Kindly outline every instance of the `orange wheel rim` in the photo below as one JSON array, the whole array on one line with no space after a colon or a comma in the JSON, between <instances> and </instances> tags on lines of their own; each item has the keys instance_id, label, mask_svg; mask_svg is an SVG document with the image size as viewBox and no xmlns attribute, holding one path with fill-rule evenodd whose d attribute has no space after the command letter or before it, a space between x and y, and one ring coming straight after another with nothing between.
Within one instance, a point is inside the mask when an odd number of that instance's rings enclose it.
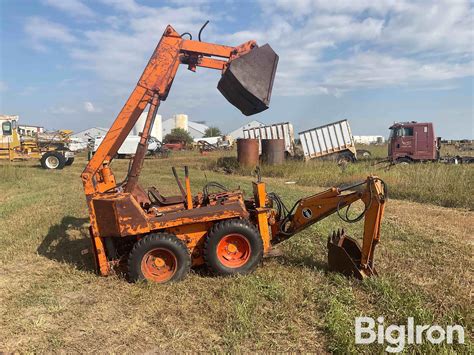
<instances>
[{"instance_id":1,"label":"orange wheel rim","mask_svg":"<svg viewBox=\"0 0 474 355\"><path fill-rule=\"evenodd\" d=\"M172 278L176 271L177 267L177 260L175 255L171 251L164 249L160 248L156 248L151 250L145 254L143 258L142 257L141 268L142 272L145 278L152 281L162 283L168 281Z\"/></svg>"},{"instance_id":2,"label":"orange wheel rim","mask_svg":"<svg viewBox=\"0 0 474 355\"><path fill-rule=\"evenodd\" d=\"M240 234L229 234L222 238L219 242L217 246L217 255L220 262L226 267L233 268L237 268L242 266L246 264L250 258L251 252L251 247L249 242L247 238Z\"/></svg>"}]
</instances>

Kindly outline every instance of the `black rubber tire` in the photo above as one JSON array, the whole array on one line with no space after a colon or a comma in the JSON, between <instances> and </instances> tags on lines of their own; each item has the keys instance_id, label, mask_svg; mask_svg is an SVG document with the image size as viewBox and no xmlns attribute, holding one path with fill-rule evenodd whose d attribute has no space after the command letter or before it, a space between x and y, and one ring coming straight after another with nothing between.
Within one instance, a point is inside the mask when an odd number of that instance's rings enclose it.
<instances>
[{"instance_id":1,"label":"black rubber tire","mask_svg":"<svg viewBox=\"0 0 474 355\"><path fill-rule=\"evenodd\" d=\"M357 155L360 159L367 159L371 158L371 154L370 151L362 149L360 149L356 151Z\"/></svg>"},{"instance_id":2,"label":"black rubber tire","mask_svg":"<svg viewBox=\"0 0 474 355\"><path fill-rule=\"evenodd\" d=\"M338 165L346 163L351 163L355 162L355 158L353 154L345 152L345 153L339 153L336 159Z\"/></svg>"},{"instance_id":3,"label":"black rubber tire","mask_svg":"<svg viewBox=\"0 0 474 355\"><path fill-rule=\"evenodd\" d=\"M149 280L145 278L141 268L142 258L151 250L157 248L164 249L172 253L176 257L177 263L176 271L172 277L164 283L179 281L185 278L190 270L191 264L191 259L188 248L183 241L182 241L174 235L169 233L154 233L144 237L135 243L130 252L127 265L128 273L128 279L130 282L145 281L149 281L154 282L154 280Z\"/></svg>"},{"instance_id":4,"label":"black rubber tire","mask_svg":"<svg viewBox=\"0 0 474 355\"><path fill-rule=\"evenodd\" d=\"M40 161L42 168L47 169L63 169L66 163L66 159L62 153L55 151L51 151L43 154L40 160ZM48 166L48 158L51 158L49 157L54 157L58 159L58 164L55 168Z\"/></svg>"},{"instance_id":5,"label":"black rubber tire","mask_svg":"<svg viewBox=\"0 0 474 355\"><path fill-rule=\"evenodd\" d=\"M246 220L238 219L234 219L230 220L227 220L214 224L205 240L204 245L203 254L204 260L210 271L217 275L225 275L246 274L254 271L261 262L263 257L263 241L255 226ZM217 254L217 246L220 240L225 236L234 233L241 234L247 239L250 245L250 256L247 262L243 265L239 267L233 268L225 266L219 261Z\"/></svg>"},{"instance_id":6,"label":"black rubber tire","mask_svg":"<svg viewBox=\"0 0 474 355\"><path fill-rule=\"evenodd\" d=\"M65 166L69 166L73 164L75 158L68 158L66 161Z\"/></svg>"},{"instance_id":7,"label":"black rubber tire","mask_svg":"<svg viewBox=\"0 0 474 355\"><path fill-rule=\"evenodd\" d=\"M414 162L408 158L400 158L396 160L396 163L399 164L404 165L411 164Z\"/></svg>"}]
</instances>

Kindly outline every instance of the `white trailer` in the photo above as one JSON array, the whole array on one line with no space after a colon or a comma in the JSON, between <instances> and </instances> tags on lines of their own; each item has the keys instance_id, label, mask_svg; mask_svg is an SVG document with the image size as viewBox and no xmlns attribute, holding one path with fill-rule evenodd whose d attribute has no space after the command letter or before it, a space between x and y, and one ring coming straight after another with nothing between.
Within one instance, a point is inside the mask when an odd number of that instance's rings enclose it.
<instances>
[{"instance_id":1,"label":"white trailer","mask_svg":"<svg viewBox=\"0 0 474 355\"><path fill-rule=\"evenodd\" d=\"M331 158L338 160L354 161L357 159L357 155L353 136L352 135L349 123L347 120L343 120L331 123L304 131L299 133L300 140L303 150L305 160L324 157Z\"/></svg>"},{"instance_id":2,"label":"white trailer","mask_svg":"<svg viewBox=\"0 0 474 355\"><path fill-rule=\"evenodd\" d=\"M136 154L135 153L141 137L136 135L128 135L122 145L119 149L117 153L119 157L123 157ZM151 152L155 151L158 147L160 143L158 140L151 136L148 143L148 151ZM94 147L93 152L95 153L105 137L96 137L94 141Z\"/></svg>"},{"instance_id":3,"label":"white trailer","mask_svg":"<svg viewBox=\"0 0 474 355\"><path fill-rule=\"evenodd\" d=\"M248 128L243 130L244 138L247 139L259 139L259 152L261 152L261 139L284 139L285 143L285 150L290 156L294 156L295 151L294 148L294 132L292 124L288 122L283 122L265 126Z\"/></svg>"}]
</instances>

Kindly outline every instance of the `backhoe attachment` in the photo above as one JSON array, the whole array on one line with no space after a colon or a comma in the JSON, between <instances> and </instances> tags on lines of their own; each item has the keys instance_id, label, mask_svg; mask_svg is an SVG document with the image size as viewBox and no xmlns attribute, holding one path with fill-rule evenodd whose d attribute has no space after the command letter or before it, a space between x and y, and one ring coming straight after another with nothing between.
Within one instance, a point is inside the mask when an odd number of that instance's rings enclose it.
<instances>
[{"instance_id":1,"label":"backhoe attachment","mask_svg":"<svg viewBox=\"0 0 474 355\"><path fill-rule=\"evenodd\" d=\"M286 239L302 230L336 212L342 220L348 223L354 223L364 218L364 233L361 245L353 238L345 234L344 230L338 230L329 236L327 245L328 249L328 269L337 272L360 279L377 275L374 265L374 250L380 239L380 230L386 199L386 187L382 180L374 176L369 176L366 180L345 188L331 188L323 192L299 200L291 210L291 214L285 217L280 223L279 241ZM364 203L364 209L356 218L350 219L349 214L349 207L359 199ZM360 190L351 192L348 190ZM365 187L360 191L361 186Z\"/></svg>"}]
</instances>

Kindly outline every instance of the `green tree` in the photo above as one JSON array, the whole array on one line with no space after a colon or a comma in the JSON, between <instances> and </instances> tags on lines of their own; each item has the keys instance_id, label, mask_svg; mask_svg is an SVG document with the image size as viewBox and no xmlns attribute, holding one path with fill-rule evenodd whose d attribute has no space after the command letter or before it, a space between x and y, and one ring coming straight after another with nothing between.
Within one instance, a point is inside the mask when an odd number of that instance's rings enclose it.
<instances>
[{"instance_id":1,"label":"green tree","mask_svg":"<svg viewBox=\"0 0 474 355\"><path fill-rule=\"evenodd\" d=\"M217 127L210 127L206 129L203 137L212 137L221 136L222 134L219 128Z\"/></svg>"},{"instance_id":2,"label":"green tree","mask_svg":"<svg viewBox=\"0 0 474 355\"><path fill-rule=\"evenodd\" d=\"M181 128L173 128L171 132L164 137L164 142L166 143L170 143L183 142L186 144L190 144L194 141L193 140L192 136L185 130Z\"/></svg>"}]
</instances>

